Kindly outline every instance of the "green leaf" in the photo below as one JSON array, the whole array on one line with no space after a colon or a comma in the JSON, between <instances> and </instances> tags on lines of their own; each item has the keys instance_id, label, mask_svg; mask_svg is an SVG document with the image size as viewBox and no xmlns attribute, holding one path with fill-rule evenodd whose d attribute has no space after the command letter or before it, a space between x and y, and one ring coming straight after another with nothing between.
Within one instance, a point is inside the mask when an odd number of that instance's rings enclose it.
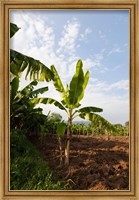
<instances>
[{"instance_id":1,"label":"green leaf","mask_svg":"<svg viewBox=\"0 0 139 200\"><path fill-rule=\"evenodd\" d=\"M74 108L78 106L79 99L77 99L81 96L82 96L83 89L84 79L84 74L82 69L83 65L82 61L80 59L77 63L76 68L76 72L73 77L70 84L69 97L69 102L73 109Z\"/></svg>"},{"instance_id":2,"label":"green leaf","mask_svg":"<svg viewBox=\"0 0 139 200\"><path fill-rule=\"evenodd\" d=\"M19 92L24 95L30 94L30 92L32 92L34 88L34 86L35 86L39 83L36 81L37 80L33 81L30 83Z\"/></svg>"},{"instance_id":3,"label":"green leaf","mask_svg":"<svg viewBox=\"0 0 139 200\"><path fill-rule=\"evenodd\" d=\"M32 101L31 102L34 104L40 104L38 103L48 104L54 104L54 105L62 110L65 110L67 112L66 108L60 103L56 100L51 98L34 98L30 100Z\"/></svg>"},{"instance_id":4,"label":"green leaf","mask_svg":"<svg viewBox=\"0 0 139 200\"><path fill-rule=\"evenodd\" d=\"M64 122L62 122L57 125L57 129L56 132L58 136L64 136L67 126L66 125Z\"/></svg>"},{"instance_id":5,"label":"green leaf","mask_svg":"<svg viewBox=\"0 0 139 200\"><path fill-rule=\"evenodd\" d=\"M84 107L80 109L79 109L76 111L74 111L80 113L78 112L83 113L97 112L101 112L104 110L102 109L97 107L93 107L92 106L88 107Z\"/></svg>"},{"instance_id":6,"label":"green leaf","mask_svg":"<svg viewBox=\"0 0 139 200\"><path fill-rule=\"evenodd\" d=\"M48 91L48 87L42 87L44 88L40 88L31 92L30 92L28 96L31 97L39 95L37 94L42 94L47 91Z\"/></svg>"},{"instance_id":7,"label":"green leaf","mask_svg":"<svg viewBox=\"0 0 139 200\"><path fill-rule=\"evenodd\" d=\"M30 79L36 79L40 81L44 81L44 80L48 81L48 82L54 78L53 72L47 67L42 63L40 61L33 58L20 53L11 49L10 52L10 72L15 75L19 77L20 77L22 73L26 68L27 70L26 75L26 79L30 74Z\"/></svg>"},{"instance_id":8,"label":"green leaf","mask_svg":"<svg viewBox=\"0 0 139 200\"><path fill-rule=\"evenodd\" d=\"M11 85L11 99L12 101L15 97L19 87L19 79L20 78L16 77L12 80Z\"/></svg>"},{"instance_id":9,"label":"green leaf","mask_svg":"<svg viewBox=\"0 0 139 200\"><path fill-rule=\"evenodd\" d=\"M69 88L67 83L65 89L65 90L62 94L62 100L61 101L63 105L67 108L69 108Z\"/></svg>"},{"instance_id":10,"label":"green leaf","mask_svg":"<svg viewBox=\"0 0 139 200\"><path fill-rule=\"evenodd\" d=\"M57 91L58 91L62 93L65 91L61 80L56 69L55 68L53 64L51 67L51 71L52 71L54 75L54 80L53 78L54 85Z\"/></svg>"},{"instance_id":11,"label":"green leaf","mask_svg":"<svg viewBox=\"0 0 139 200\"><path fill-rule=\"evenodd\" d=\"M20 69L20 65L16 65L18 64L14 61L13 60L10 64L10 72L16 76L20 77L21 73Z\"/></svg>"},{"instance_id":12,"label":"green leaf","mask_svg":"<svg viewBox=\"0 0 139 200\"><path fill-rule=\"evenodd\" d=\"M92 113L88 113L84 114L86 113L83 113L79 114L80 117L84 119L88 120L95 123L98 122L96 123L101 122L101 125L106 128L114 131L117 130L115 128L111 123L101 116L97 114Z\"/></svg>"},{"instance_id":13,"label":"green leaf","mask_svg":"<svg viewBox=\"0 0 139 200\"><path fill-rule=\"evenodd\" d=\"M16 24L10 23L10 38L12 38L16 32L20 29Z\"/></svg>"},{"instance_id":14,"label":"green leaf","mask_svg":"<svg viewBox=\"0 0 139 200\"><path fill-rule=\"evenodd\" d=\"M88 83L89 77L90 76L89 71L87 71L84 77L83 89L81 94L78 99L78 102L80 102L84 96L84 92L86 87Z\"/></svg>"}]
</instances>

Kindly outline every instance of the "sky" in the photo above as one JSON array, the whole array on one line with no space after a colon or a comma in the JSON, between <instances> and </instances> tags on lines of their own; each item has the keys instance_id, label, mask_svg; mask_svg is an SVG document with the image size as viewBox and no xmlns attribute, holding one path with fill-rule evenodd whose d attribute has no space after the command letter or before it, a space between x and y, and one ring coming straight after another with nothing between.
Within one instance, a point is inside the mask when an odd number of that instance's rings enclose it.
<instances>
[{"instance_id":1,"label":"sky","mask_svg":"<svg viewBox=\"0 0 139 200\"><path fill-rule=\"evenodd\" d=\"M20 29L10 41L10 48L19 51L24 54L39 60L48 67L54 64L59 74L64 85L70 82L75 72L78 59L82 59L84 73L89 69L90 77L83 100L81 102L81 106L94 106L103 108L103 113L98 113L113 124L118 123L125 124L125 122L129 120L129 59L129 10L10 10L10 21L16 24ZM49 86L49 91L40 96L54 98L60 101L60 96L53 86L52 82L40 82L37 87ZM45 105L42 104L38 106L43 108L43 113L46 114L50 111L60 113L65 121L67 119L66 114L62 111L52 105ZM31 80L24 80L24 73L20 82L20 88L24 88Z\"/></svg>"}]
</instances>

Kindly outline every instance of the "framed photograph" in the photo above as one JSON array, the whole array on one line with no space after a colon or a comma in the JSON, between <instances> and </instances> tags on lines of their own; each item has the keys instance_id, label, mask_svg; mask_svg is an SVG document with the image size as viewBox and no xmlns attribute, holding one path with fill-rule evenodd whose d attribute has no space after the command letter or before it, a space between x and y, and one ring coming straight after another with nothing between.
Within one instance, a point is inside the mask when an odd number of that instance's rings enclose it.
<instances>
[{"instance_id":1,"label":"framed photograph","mask_svg":"<svg viewBox=\"0 0 139 200\"><path fill-rule=\"evenodd\" d=\"M139 138L138 134L139 94L138 86L139 82L139 60L138 56L139 50L139 25L138 0L126 0L120 1L106 0L68 1L41 1L35 0L27 1L1 0L1 32L0 37L1 45L0 52L1 96L0 100L1 106L1 138L0 142L1 150L0 156L1 160L0 169L1 176L0 183L0 199L7 199L74 199L80 200L100 199L139 200L139 173L138 169L139 161Z\"/></svg>"}]
</instances>

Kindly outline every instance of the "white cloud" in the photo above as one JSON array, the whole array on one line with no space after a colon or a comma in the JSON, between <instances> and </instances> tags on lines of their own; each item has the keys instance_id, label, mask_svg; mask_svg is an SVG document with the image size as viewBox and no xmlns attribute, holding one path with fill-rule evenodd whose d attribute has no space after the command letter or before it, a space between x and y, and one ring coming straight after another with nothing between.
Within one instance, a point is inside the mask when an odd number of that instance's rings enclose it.
<instances>
[{"instance_id":1,"label":"white cloud","mask_svg":"<svg viewBox=\"0 0 139 200\"><path fill-rule=\"evenodd\" d=\"M55 33L53 25L49 23L47 19L45 20L38 15L35 16L35 21L33 15L30 15L20 12L13 16L13 21L21 28L16 34L11 41L12 48L13 48L23 53L40 60L42 62L49 67L50 65L54 64L61 78L64 85L71 80L72 77L75 72L75 67L76 63L79 58L76 49L80 47L79 39L80 41L81 37L83 41L87 40L88 35L93 31L89 28L87 28L80 34L80 29L81 25L77 19L73 19L69 21L65 24L63 29L62 36L59 40L59 42L55 40ZM85 97L82 103L83 106L88 105L92 105L104 108L104 112L102 113L108 120L112 120L114 123L126 120L124 116L128 116L127 110L128 104L128 95L116 96L118 95L110 92L115 91L123 90L125 95L128 91L128 80L121 80L114 83L108 84L107 82L103 82L97 79L90 78L90 80L85 93ZM101 72L111 70L103 65L104 53L106 54L106 49L101 49L103 50L93 56L84 56L83 62L85 71L95 69ZM45 95L60 100L60 96L55 90L51 83L39 83L38 87L44 87L44 84L49 86L49 91L46 92ZM58 112L66 117L65 113L54 106L48 105L46 106L42 105L40 106L44 108L44 113L48 113L49 109L53 112ZM107 54L110 55L113 53L121 53L122 51L118 46L114 46L114 48ZM103 33L99 29L99 36L103 38ZM22 78L22 85L25 86L25 82ZM113 70L118 68L120 66L116 66ZM55 48L55 45L58 45L58 48ZM120 109L123 112L119 112Z\"/></svg>"},{"instance_id":2,"label":"white cloud","mask_svg":"<svg viewBox=\"0 0 139 200\"><path fill-rule=\"evenodd\" d=\"M86 28L84 32L85 33L80 34L80 36L79 40L83 40L83 41L87 42L87 39L88 35L92 33L92 30L90 28Z\"/></svg>"},{"instance_id":3,"label":"white cloud","mask_svg":"<svg viewBox=\"0 0 139 200\"><path fill-rule=\"evenodd\" d=\"M90 83L89 83L86 89L85 95L83 101L82 99L82 104L85 106L95 106L103 109L103 112L99 114L102 116L112 123L121 123L123 124L128 120L129 116L129 99L128 92L123 93L125 94L120 95L114 94L116 93L111 93L109 88L108 92L106 92L107 88L104 87L108 85L108 84L102 82L96 83L95 82L98 82L95 79L94 83ZM113 85L111 88L112 89Z\"/></svg>"},{"instance_id":4,"label":"white cloud","mask_svg":"<svg viewBox=\"0 0 139 200\"><path fill-rule=\"evenodd\" d=\"M122 53L124 51L119 47L115 47L110 51L108 52L107 56L109 56L114 53Z\"/></svg>"},{"instance_id":5,"label":"white cloud","mask_svg":"<svg viewBox=\"0 0 139 200\"><path fill-rule=\"evenodd\" d=\"M26 14L23 13L25 12L13 12L12 17L11 19L13 23L15 23L21 28L11 40L11 44L13 49L19 50L20 52L25 53L31 51L35 48L41 47L45 47L45 48L50 50L53 46L54 45L55 37L53 29L54 28L47 24L46 25L47 19L46 20L46 21L41 20L41 17L38 15L35 16L35 21L34 19L34 15Z\"/></svg>"},{"instance_id":6,"label":"white cloud","mask_svg":"<svg viewBox=\"0 0 139 200\"><path fill-rule=\"evenodd\" d=\"M111 84L111 86L109 86L109 88L110 90L115 88L116 89L121 89L128 90L129 88L129 80L121 80L115 83Z\"/></svg>"},{"instance_id":7,"label":"white cloud","mask_svg":"<svg viewBox=\"0 0 139 200\"><path fill-rule=\"evenodd\" d=\"M110 83L112 84L105 82L107 81L101 81L97 79L90 78L90 83L88 87L88 92L93 90L93 92L102 93L106 93L112 91L118 92L116 91L119 90L128 91L129 87L129 80L121 80L114 83Z\"/></svg>"},{"instance_id":8,"label":"white cloud","mask_svg":"<svg viewBox=\"0 0 139 200\"><path fill-rule=\"evenodd\" d=\"M60 47L58 51L58 52L62 52L60 51L71 54L75 52L76 44L79 33L80 24L79 23L76 19L72 19L71 21L67 21L67 23L68 24L64 25L64 29L62 33L62 36L59 42L59 47Z\"/></svg>"},{"instance_id":9,"label":"white cloud","mask_svg":"<svg viewBox=\"0 0 139 200\"><path fill-rule=\"evenodd\" d=\"M98 34L101 39L105 39L106 37L105 33L104 35L103 33L100 29L98 32Z\"/></svg>"}]
</instances>

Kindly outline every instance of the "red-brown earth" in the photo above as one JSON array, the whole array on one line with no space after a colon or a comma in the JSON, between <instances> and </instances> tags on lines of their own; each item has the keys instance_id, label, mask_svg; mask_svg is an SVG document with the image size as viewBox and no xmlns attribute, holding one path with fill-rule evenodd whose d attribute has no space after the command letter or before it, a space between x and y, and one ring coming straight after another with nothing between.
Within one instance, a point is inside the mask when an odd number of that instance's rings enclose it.
<instances>
[{"instance_id":1,"label":"red-brown earth","mask_svg":"<svg viewBox=\"0 0 139 200\"><path fill-rule=\"evenodd\" d=\"M59 177L60 180L65 181L68 189L77 190L129 190L129 136L110 136L109 140L104 136L73 136L71 141L70 150L70 166L68 167L58 165L60 164L59 149L58 140L56 136L49 133L43 141L38 138L30 137L30 139L33 143L38 149L41 153L51 169L52 169L54 174ZM64 146L65 142L63 138L62 144L63 142L63 156L64 154Z\"/></svg>"}]
</instances>

